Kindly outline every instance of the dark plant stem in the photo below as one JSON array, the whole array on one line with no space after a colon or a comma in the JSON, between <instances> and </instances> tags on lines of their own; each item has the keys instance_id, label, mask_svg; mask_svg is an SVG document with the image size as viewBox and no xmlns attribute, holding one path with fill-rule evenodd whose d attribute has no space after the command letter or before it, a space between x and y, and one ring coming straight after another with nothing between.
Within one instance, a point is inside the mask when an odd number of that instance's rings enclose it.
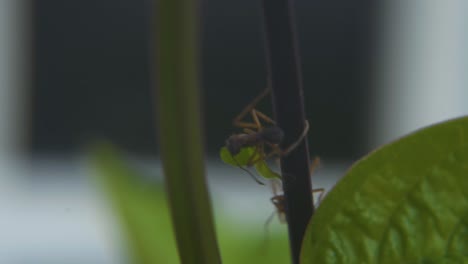
<instances>
[{"instance_id":1,"label":"dark plant stem","mask_svg":"<svg viewBox=\"0 0 468 264\"><path fill-rule=\"evenodd\" d=\"M303 131L305 126L305 117L303 99L302 79L300 71L299 60L292 6L292 0L263 0L263 10L266 41L267 59L267 65L270 78L269 82L272 89L273 110L278 126L284 130L285 136L282 145L283 149L296 141ZM285 198L286 217L288 224L290 245L293 263L298 264L303 236L309 220L313 213L313 205L309 167L309 157L306 137L298 147L289 154L281 159L281 168L283 179L283 186Z\"/></svg>"}]
</instances>

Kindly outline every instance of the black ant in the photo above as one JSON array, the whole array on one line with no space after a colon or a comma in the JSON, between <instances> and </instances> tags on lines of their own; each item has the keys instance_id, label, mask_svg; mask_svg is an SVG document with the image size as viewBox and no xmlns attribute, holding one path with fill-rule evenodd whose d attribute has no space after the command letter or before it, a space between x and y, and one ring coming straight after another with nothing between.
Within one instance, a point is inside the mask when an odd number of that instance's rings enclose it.
<instances>
[{"instance_id":1,"label":"black ant","mask_svg":"<svg viewBox=\"0 0 468 264\"><path fill-rule=\"evenodd\" d=\"M229 151L233 156L238 154L242 148L247 147L255 147L265 143L271 146L275 146L281 143L284 137L284 133L282 129L276 126L264 127L263 129L261 125L258 118L260 116L264 119L274 124L273 121L257 110L253 109L251 113L254 120L258 128L257 132L244 127L244 133L231 135L226 141L226 146Z\"/></svg>"},{"instance_id":2,"label":"black ant","mask_svg":"<svg viewBox=\"0 0 468 264\"><path fill-rule=\"evenodd\" d=\"M273 155L284 156L288 154L297 147L306 135L310 126L306 120L305 127L303 132L300 136L297 141L284 150L280 149L279 145L284 137L284 133L282 129L276 126L276 122L261 112L255 109L254 108L257 103L271 91L268 87L248 105L243 110L233 121L233 125L237 127L243 128L244 133L231 135L226 141L226 148L233 157L239 153L242 148L250 147L254 147L254 151L247 162L247 166L251 166L260 161L264 161L273 156ZM250 111L253 121L252 123L242 121L243 119ZM272 125L264 128L260 121L260 119ZM256 182L263 185L260 181L255 178L248 170L244 169L253 177ZM265 144L272 150L267 154L265 152Z\"/></svg>"}]
</instances>

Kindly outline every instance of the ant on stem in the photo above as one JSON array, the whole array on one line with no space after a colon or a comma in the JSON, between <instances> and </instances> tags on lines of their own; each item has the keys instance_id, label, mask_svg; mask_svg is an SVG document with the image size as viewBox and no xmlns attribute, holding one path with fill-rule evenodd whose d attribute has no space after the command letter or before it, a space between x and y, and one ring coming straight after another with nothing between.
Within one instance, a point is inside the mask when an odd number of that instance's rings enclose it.
<instances>
[{"instance_id":1,"label":"ant on stem","mask_svg":"<svg viewBox=\"0 0 468 264\"><path fill-rule=\"evenodd\" d=\"M284 137L284 133L282 129L277 126L275 121L261 112L255 109L256 104L268 94L272 89L267 88L244 108L242 112L233 120L233 125L243 129L243 133L235 134L231 135L226 141L226 147L233 158L244 148L253 147L254 151L250 156L246 163L247 166L251 166L259 162L267 160L275 155L282 156L286 156L300 144L307 134L310 125L305 121L305 129L296 141L283 151L279 146ZM242 169L248 172L257 183L264 185L249 171L238 164L237 165ZM242 121L249 112L251 115L253 122L248 122ZM260 121L261 120L270 124L270 126L264 127ZM269 147L270 151L267 155L265 151L265 146Z\"/></svg>"},{"instance_id":2,"label":"ant on stem","mask_svg":"<svg viewBox=\"0 0 468 264\"><path fill-rule=\"evenodd\" d=\"M272 190L274 196L269 199L275 207L276 210L269 216L265 223L265 230L267 231L268 227L272 220L275 213L277 213L279 219L281 223L286 223L285 214L285 199L284 194L278 194L278 189L280 188L280 184L278 180L274 179L270 181ZM316 189L312 189L312 193L319 193L318 198L317 205L321 203L325 189L323 188L318 188ZM320 163L320 160L317 156L313 161L310 166L310 172L311 176Z\"/></svg>"},{"instance_id":3,"label":"ant on stem","mask_svg":"<svg viewBox=\"0 0 468 264\"><path fill-rule=\"evenodd\" d=\"M285 198L284 194L279 194L278 190L281 188L281 182L277 179L271 179L271 188L274 196L270 198L271 203L274 205L275 209L270 215L265 222L264 227L264 243L263 247L266 248L268 243L268 236L269 232L268 228L275 214L277 214L279 219L280 223L286 223L286 217ZM313 205L315 209L320 203L322 201L325 190L324 188L318 188L316 189L312 189L312 195L319 192L317 202ZM317 156L310 165L310 173L311 177L315 170L320 164L320 160Z\"/></svg>"}]
</instances>

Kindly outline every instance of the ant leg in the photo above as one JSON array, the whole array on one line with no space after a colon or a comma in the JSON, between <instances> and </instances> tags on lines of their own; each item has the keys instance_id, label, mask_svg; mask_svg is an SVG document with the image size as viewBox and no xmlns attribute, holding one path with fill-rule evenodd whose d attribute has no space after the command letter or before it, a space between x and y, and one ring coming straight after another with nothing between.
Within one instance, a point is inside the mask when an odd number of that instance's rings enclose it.
<instances>
[{"instance_id":1,"label":"ant leg","mask_svg":"<svg viewBox=\"0 0 468 264\"><path fill-rule=\"evenodd\" d=\"M257 126L259 132L262 128L262 126L257 115L258 111L254 109L253 108L251 112L252 118Z\"/></svg>"},{"instance_id":2,"label":"ant leg","mask_svg":"<svg viewBox=\"0 0 468 264\"><path fill-rule=\"evenodd\" d=\"M265 185L265 184L256 178L254 174L247 169L239 165L239 168L247 172L251 177L251 178L259 184L261 185Z\"/></svg>"},{"instance_id":3,"label":"ant leg","mask_svg":"<svg viewBox=\"0 0 468 264\"><path fill-rule=\"evenodd\" d=\"M277 158L275 159L275 163L279 168L281 165L281 163L279 158Z\"/></svg>"},{"instance_id":4,"label":"ant leg","mask_svg":"<svg viewBox=\"0 0 468 264\"><path fill-rule=\"evenodd\" d=\"M323 188L316 188L318 189L314 189L313 188L312 193L319 193L317 192L321 193L318 195L318 202L317 200L316 204L320 204L323 198L324 192L325 194L325 189Z\"/></svg>"},{"instance_id":5,"label":"ant leg","mask_svg":"<svg viewBox=\"0 0 468 264\"><path fill-rule=\"evenodd\" d=\"M266 160L265 161L269 159L275 155L277 155L281 156L281 150L277 145L268 143L269 142L265 142L265 144L269 145L272 149L273 150L266 155L265 153L261 158L262 160ZM256 161L259 161L260 159L259 160Z\"/></svg>"},{"instance_id":6,"label":"ant leg","mask_svg":"<svg viewBox=\"0 0 468 264\"><path fill-rule=\"evenodd\" d=\"M312 175L315 170L320 164L320 158L316 156L310 165L310 174ZM316 203L317 205L321 203L323 196L325 192L325 189L323 188L318 188L316 189L312 189L312 193L320 193L318 196L318 200Z\"/></svg>"},{"instance_id":7,"label":"ant leg","mask_svg":"<svg viewBox=\"0 0 468 264\"><path fill-rule=\"evenodd\" d=\"M262 126L257 115L258 111L254 109L252 109L251 112L253 123L249 122L240 121L236 121L235 126L240 127L246 129L252 128L253 129L257 129L259 132L262 127Z\"/></svg>"},{"instance_id":8,"label":"ant leg","mask_svg":"<svg viewBox=\"0 0 468 264\"><path fill-rule=\"evenodd\" d=\"M320 165L321 161L319 157L315 157L311 164L310 165L310 174L314 174L313 173Z\"/></svg>"},{"instance_id":9,"label":"ant leg","mask_svg":"<svg viewBox=\"0 0 468 264\"><path fill-rule=\"evenodd\" d=\"M264 226L265 228L265 232L267 235L268 231L268 227L276 212L277 211L273 211L270 215L265 222Z\"/></svg>"},{"instance_id":10,"label":"ant leg","mask_svg":"<svg viewBox=\"0 0 468 264\"><path fill-rule=\"evenodd\" d=\"M267 248L269 239L269 227L273 218L275 214L275 211L273 211L267 219L264 224L264 241L263 245L265 249Z\"/></svg>"},{"instance_id":11,"label":"ant leg","mask_svg":"<svg viewBox=\"0 0 468 264\"><path fill-rule=\"evenodd\" d=\"M234 118L233 123L234 126L243 127L239 125L244 122L240 121L257 105L259 101L263 99L271 90L271 88L269 87L267 87L250 103L245 107L239 115Z\"/></svg>"},{"instance_id":12,"label":"ant leg","mask_svg":"<svg viewBox=\"0 0 468 264\"><path fill-rule=\"evenodd\" d=\"M305 122L305 126L303 131L299 138L296 141L283 151L281 152L281 156L285 156L287 155L297 147L306 136L308 132L309 128L309 124L307 120Z\"/></svg>"},{"instance_id":13,"label":"ant leg","mask_svg":"<svg viewBox=\"0 0 468 264\"><path fill-rule=\"evenodd\" d=\"M253 134L258 133L248 128L244 128L243 131L247 134Z\"/></svg>"},{"instance_id":14,"label":"ant leg","mask_svg":"<svg viewBox=\"0 0 468 264\"><path fill-rule=\"evenodd\" d=\"M257 149L256 153L252 154L250 159L248 160L248 164L250 165L254 165L258 162L262 161L266 161L268 159L273 155L270 155L275 153L270 153L267 155L265 154L263 150L263 146L257 146L256 151ZM254 158L258 153L258 155L254 160Z\"/></svg>"},{"instance_id":15,"label":"ant leg","mask_svg":"<svg viewBox=\"0 0 468 264\"><path fill-rule=\"evenodd\" d=\"M240 165L234 157L232 157L235 162L239 168L243 170L248 173L251 178L259 184L261 185L265 185L264 183L257 179L253 173L247 169Z\"/></svg>"},{"instance_id":16,"label":"ant leg","mask_svg":"<svg viewBox=\"0 0 468 264\"><path fill-rule=\"evenodd\" d=\"M257 129L258 128L256 124L255 123L243 122L236 122L238 123L234 124L236 127L245 128Z\"/></svg>"},{"instance_id":17,"label":"ant leg","mask_svg":"<svg viewBox=\"0 0 468 264\"><path fill-rule=\"evenodd\" d=\"M256 113L258 117L262 119L266 122L271 124L276 125L276 122L272 119L263 113L257 110L256 109Z\"/></svg>"},{"instance_id":18,"label":"ant leg","mask_svg":"<svg viewBox=\"0 0 468 264\"><path fill-rule=\"evenodd\" d=\"M256 146L255 149L254 153L250 156L248 161L247 162L248 165L251 166L262 160L265 160L265 155L263 152L263 146ZM261 150L259 149L262 148Z\"/></svg>"},{"instance_id":19,"label":"ant leg","mask_svg":"<svg viewBox=\"0 0 468 264\"><path fill-rule=\"evenodd\" d=\"M269 182L271 183L271 187L274 197L277 197L278 195L278 190L281 188L280 183L278 180L274 179L273 179Z\"/></svg>"}]
</instances>

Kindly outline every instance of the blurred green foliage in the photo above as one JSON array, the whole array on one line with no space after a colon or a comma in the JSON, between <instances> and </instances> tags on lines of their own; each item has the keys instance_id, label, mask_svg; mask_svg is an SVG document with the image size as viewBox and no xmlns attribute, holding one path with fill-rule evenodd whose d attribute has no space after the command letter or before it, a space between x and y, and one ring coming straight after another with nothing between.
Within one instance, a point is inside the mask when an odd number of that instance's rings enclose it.
<instances>
[{"instance_id":1,"label":"blurred green foliage","mask_svg":"<svg viewBox=\"0 0 468 264\"><path fill-rule=\"evenodd\" d=\"M204 153L204 145L202 141L201 118L201 98L199 76L199 32L200 24L199 3L195 0L160 0L153 3L155 12L153 27L154 34L155 90L155 101L160 151L165 175L165 184L170 212L180 260L185 264L193 264L204 263L217 264L222 262L217 242L210 197L208 192L205 174Z\"/></svg>"},{"instance_id":2,"label":"blurred green foliage","mask_svg":"<svg viewBox=\"0 0 468 264\"><path fill-rule=\"evenodd\" d=\"M135 264L179 263L171 220L164 191L160 183L145 175L130 166L115 148L108 144L100 144L93 150L93 162L97 169L96 180L105 192L114 209L126 238L125 242L128 246L129 253ZM217 208L216 229L223 262L227 264L250 263L288 263L290 256L285 225L282 232L270 232L267 238L262 221L253 226L237 223L228 218L222 208Z\"/></svg>"}]
</instances>

